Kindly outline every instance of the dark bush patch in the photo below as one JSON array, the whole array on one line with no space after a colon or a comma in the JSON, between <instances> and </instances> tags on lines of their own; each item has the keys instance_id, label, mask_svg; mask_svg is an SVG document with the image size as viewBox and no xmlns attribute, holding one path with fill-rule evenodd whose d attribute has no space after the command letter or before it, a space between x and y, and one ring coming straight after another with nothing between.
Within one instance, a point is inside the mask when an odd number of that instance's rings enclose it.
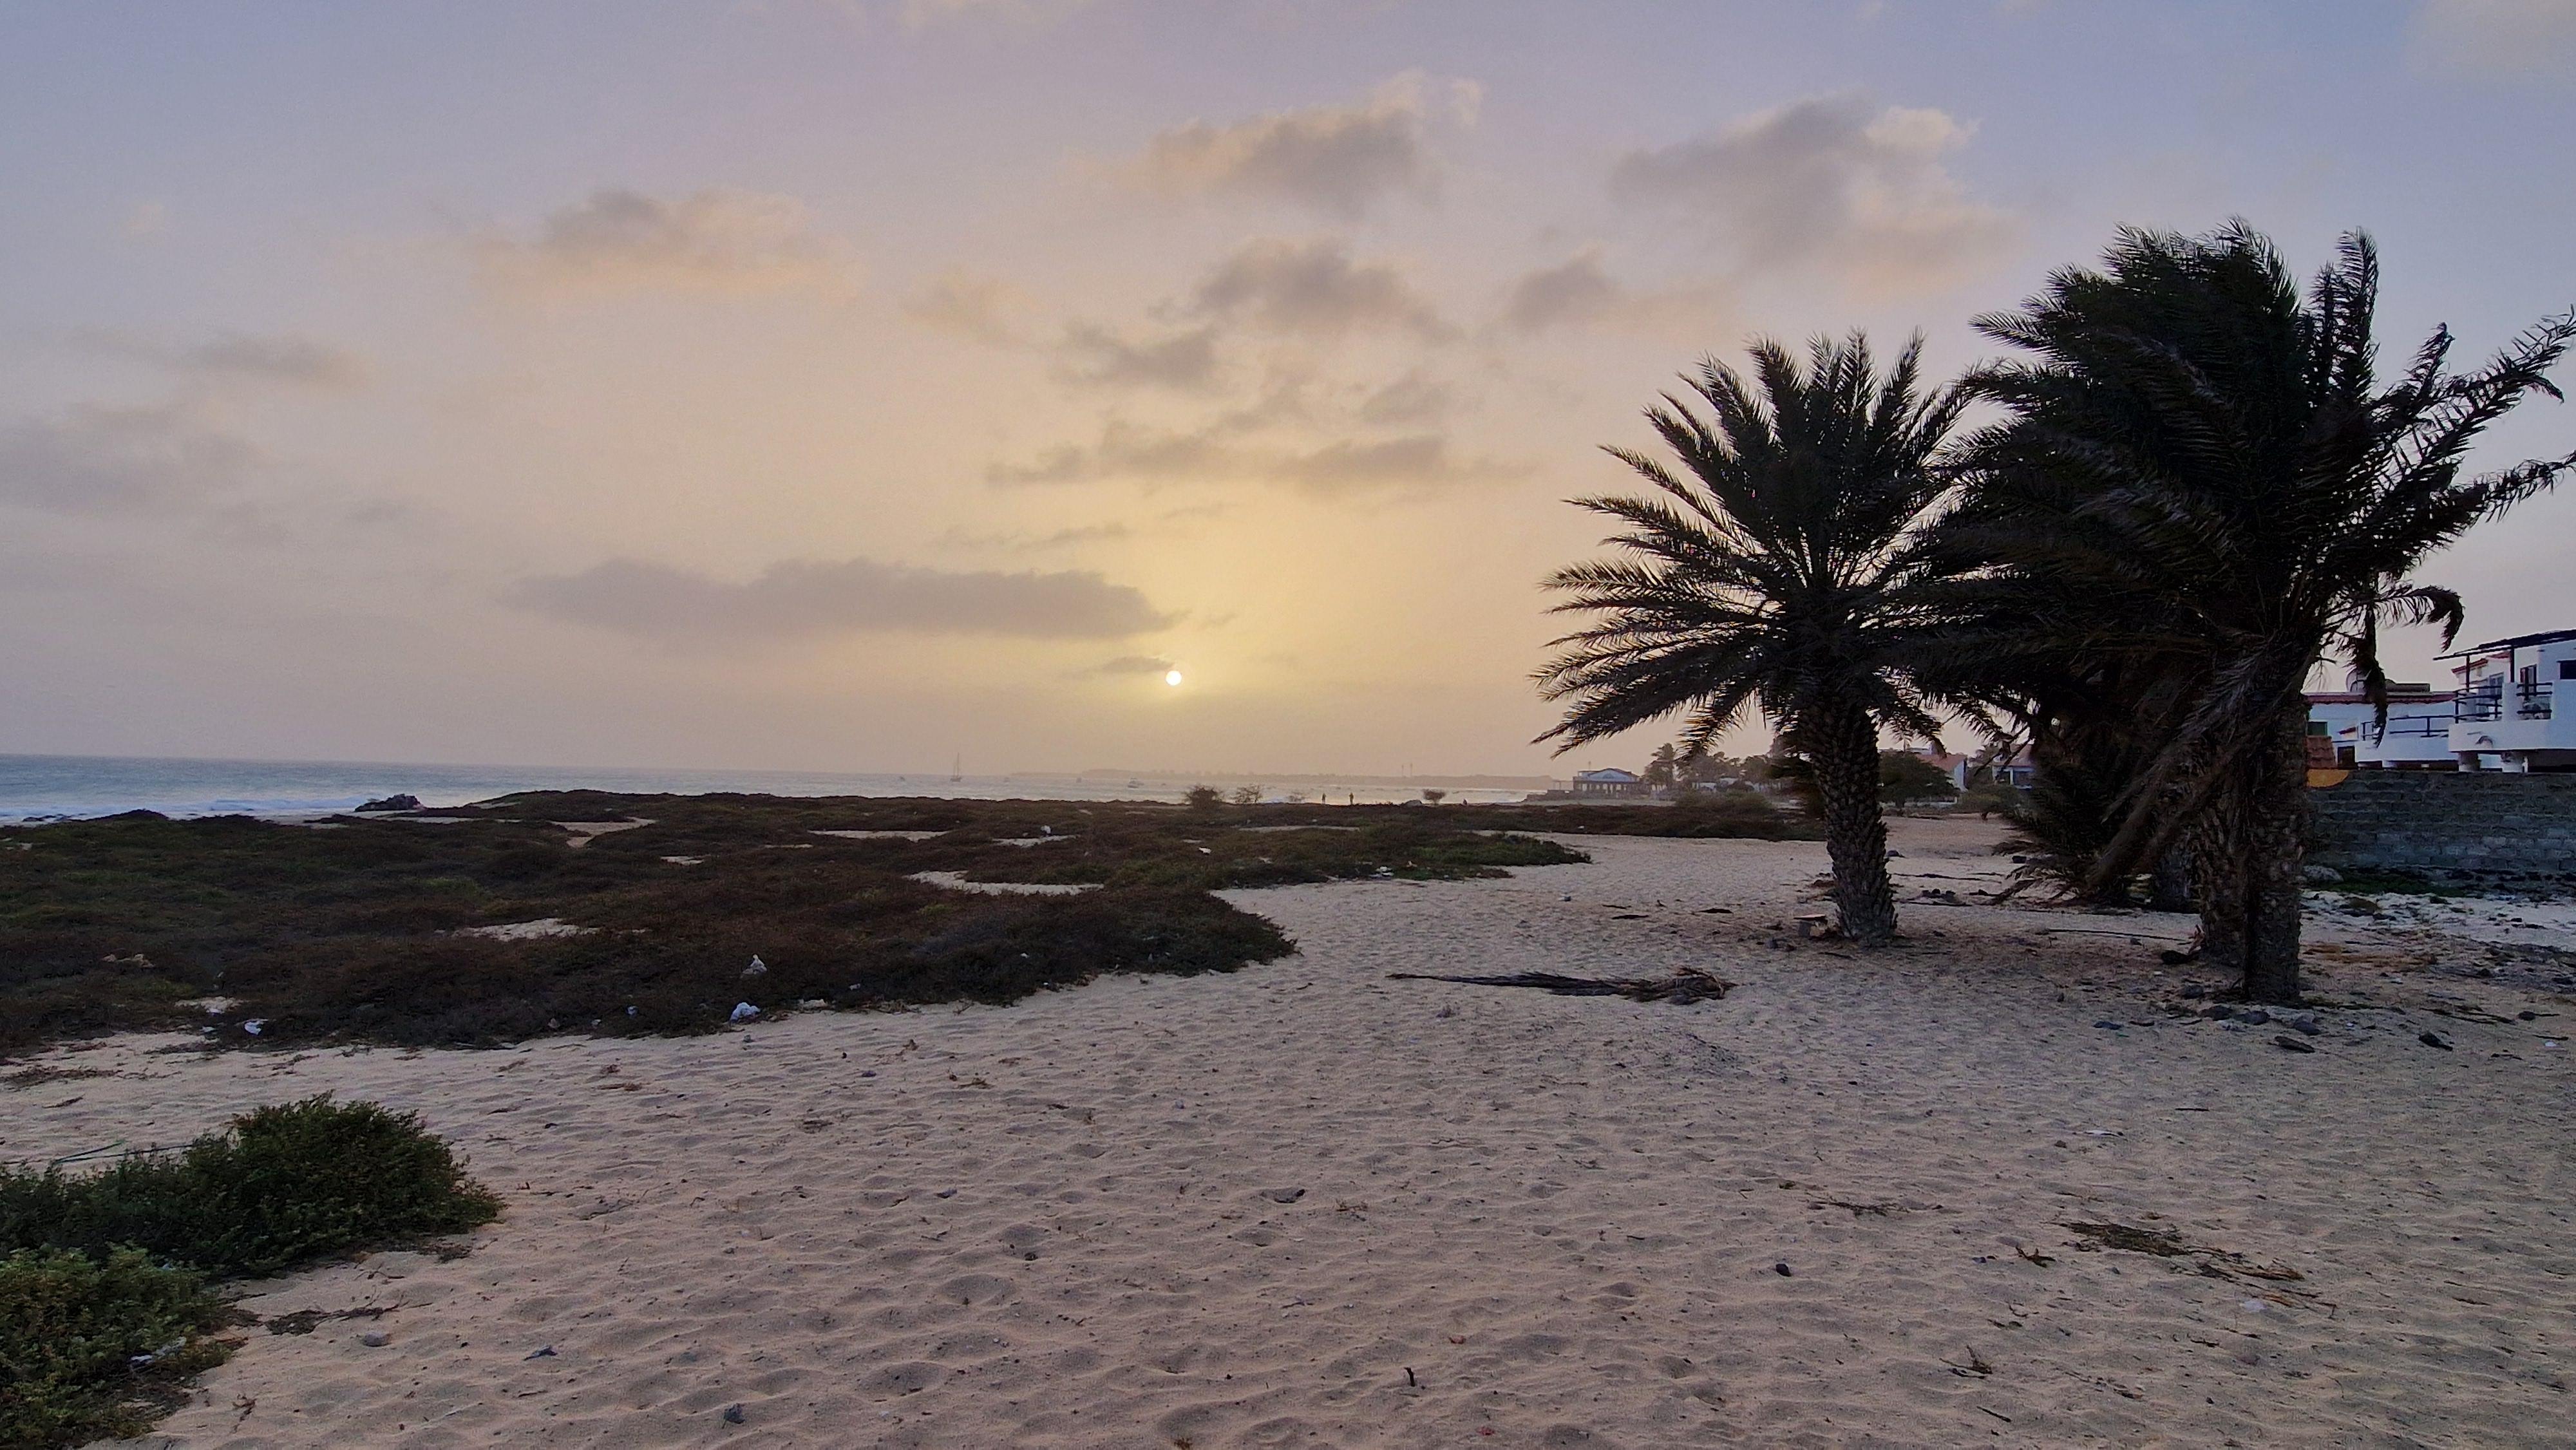
<instances>
[{"instance_id":1,"label":"dark bush patch","mask_svg":"<svg viewBox=\"0 0 2576 1450\"><path fill-rule=\"evenodd\" d=\"M498 1215L498 1200L468 1178L447 1144L420 1128L415 1118L364 1102L337 1104L325 1096L254 1110L178 1152L130 1157L94 1174L0 1170L0 1435L0 1450L45 1450L141 1432L184 1398L186 1378L225 1359L233 1346L210 1337L236 1317L209 1281L270 1274L334 1254L479 1227Z\"/></svg>"},{"instance_id":2,"label":"dark bush patch","mask_svg":"<svg viewBox=\"0 0 2576 1450\"><path fill-rule=\"evenodd\" d=\"M981 846L923 843L922 854L975 880L1135 887L1180 892L1259 888L1384 875L1413 879L1465 879L1502 876L1504 867L1563 864L1584 859L1579 852L1527 836L1487 834L1425 819L1415 809L1353 824L1267 821L1256 814L1247 828L1226 824L1173 833L1166 820L1100 823L1057 844L1012 849L1003 854Z\"/></svg>"},{"instance_id":3,"label":"dark bush patch","mask_svg":"<svg viewBox=\"0 0 2576 1450\"><path fill-rule=\"evenodd\" d=\"M1220 971L1289 954L1294 945L1270 923L1201 894L1121 889L1065 899L1020 898L1011 910L981 912L915 943L905 959L872 972L853 984L852 1000L874 1002L965 999L1004 1003L1039 989L1077 984L1103 971L1143 971L1185 974Z\"/></svg>"},{"instance_id":4,"label":"dark bush patch","mask_svg":"<svg viewBox=\"0 0 2576 1450\"><path fill-rule=\"evenodd\" d=\"M337 818L325 830L232 817L177 822L144 816L0 830L0 886L0 1053L117 1029L205 1031L216 1045L245 1046L341 1037L410 1045L494 1045L552 1031L681 1032L717 1029L741 1000L770 1013L805 1003L861 1005L950 1000L1003 1001L1106 971L1223 971L1294 949L1275 928L1206 895L1208 891L1360 877L1461 878L1583 858L1559 844L1484 829L1509 823L1468 808L1251 808L1209 816L1159 804L564 794L524 794L457 811ZM1079 897L968 896L908 879L922 871L957 871L977 881L1102 885ZM503 939L473 930L547 919L584 932ZM645 821L574 847L557 821ZM822 835L835 830L942 832L923 841ZM1529 822L1555 830L1588 813L1536 811ZM740 975L756 953L767 971Z\"/></svg>"},{"instance_id":5,"label":"dark bush patch","mask_svg":"<svg viewBox=\"0 0 2576 1450\"><path fill-rule=\"evenodd\" d=\"M102 1262L121 1246L223 1277L259 1276L365 1244L472 1229L498 1216L498 1201L468 1178L447 1144L420 1128L415 1118L368 1103L337 1104L325 1096L253 1111L175 1154L136 1156L89 1175L0 1169L0 1250L76 1250Z\"/></svg>"},{"instance_id":6,"label":"dark bush patch","mask_svg":"<svg viewBox=\"0 0 2576 1450\"><path fill-rule=\"evenodd\" d=\"M1769 798L1744 787L1686 793L1668 805L1642 803L1631 805L1591 804L1441 807L1441 816L1467 816L1460 824L1487 829L1572 834L1705 839L1821 839L1821 829L1811 817L1775 806Z\"/></svg>"},{"instance_id":7,"label":"dark bush patch","mask_svg":"<svg viewBox=\"0 0 2576 1450\"><path fill-rule=\"evenodd\" d=\"M99 1257L63 1250L25 1250L0 1258L0 1450L52 1450L101 1438L139 1435L184 1399L187 1377L227 1359L231 1347L211 1336L232 1317L228 1308L196 1272L156 1265L142 1252L126 1248Z\"/></svg>"}]
</instances>

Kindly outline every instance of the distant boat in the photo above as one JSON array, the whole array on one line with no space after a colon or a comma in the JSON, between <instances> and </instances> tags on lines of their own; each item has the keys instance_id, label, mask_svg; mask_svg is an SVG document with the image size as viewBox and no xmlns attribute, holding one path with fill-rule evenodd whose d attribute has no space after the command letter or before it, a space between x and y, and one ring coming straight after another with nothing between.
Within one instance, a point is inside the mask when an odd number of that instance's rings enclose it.
<instances>
[{"instance_id":1,"label":"distant boat","mask_svg":"<svg viewBox=\"0 0 2576 1450\"><path fill-rule=\"evenodd\" d=\"M1126 783L1128 789L1140 789L1144 788L1144 783L1139 779L1132 779Z\"/></svg>"},{"instance_id":2,"label":"distant boat","mask_svg":"<svg viewBox=\"0 0 2576 1450\"><path fill-rule=\"evenodd\" d=\"M952 773L948 780L953 783L962 782L962 753L955 757L952 768Z\"/></svg>"}]
</instances>

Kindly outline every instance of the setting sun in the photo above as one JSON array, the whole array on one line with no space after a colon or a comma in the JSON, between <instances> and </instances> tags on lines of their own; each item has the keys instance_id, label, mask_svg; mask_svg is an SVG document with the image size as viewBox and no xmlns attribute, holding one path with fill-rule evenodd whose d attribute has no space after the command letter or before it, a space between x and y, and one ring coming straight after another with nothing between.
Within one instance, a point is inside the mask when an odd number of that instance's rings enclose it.
<instances>
[{"instance_id":1,"label":"setting sun","mask_svg":"<svg viewBox=\"0 0 2576 1450\"><path fill-rule=\"evenodd\" d=\"M1184 677L1181 671L1177 669L1171 669L1165 673L1163 678L1166 685L1170 687L1178 687L1183 683Z\"/></svg>"}]
</instances>

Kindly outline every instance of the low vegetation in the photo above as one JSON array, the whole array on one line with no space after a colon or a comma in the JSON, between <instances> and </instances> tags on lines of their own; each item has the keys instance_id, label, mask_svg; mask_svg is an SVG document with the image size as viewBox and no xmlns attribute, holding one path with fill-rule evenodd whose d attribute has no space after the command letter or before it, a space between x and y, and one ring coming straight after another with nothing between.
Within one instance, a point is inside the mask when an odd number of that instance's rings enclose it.
<instances>
[{"instance_id":1,"label":"low vegetation","mask_svg":"<svg viewBox=\"0 0 2576 1450\"><path fill-rule=\"evenodd\" d=\"M188 1376L224 1361L230 1348L212 1336L232 1318L226 1305L195 1272L156 1265L138 1250L120 1250L102 1259L67 1251L24 1251L0 1259L0 1450L49 1450L102 1437L138 1435L180 1401Z\"/></svg>"},{"instance_id":2,"label":"low vegetation","mask_svg":"<svg viewBox=\"0 0 2576 1450\"><path fill-rule=\"evenodd\" d=\"M999 1003L1110 971L1215 972L1285 955L1294 945L1271 924L1212 895L1212 891L1353 878L1457 879L1585 858L1577 851L1504 828L1611 829L1610 812L1407 808L1231 807L1194 811L1159 804L613 795L533 793L457 811L297 825L232 818L172 822L148 814L0 830L0 1053L114 1029L191 1030L225 1046L340 1038L412 1045L491 1045L553 1031L653 1033L713 1030L739 1011L972 1000ZM973 881L1096 888L1060 895L971 894L918 878L927 872ZM1731 824L1730 805L1704 816L1640 807L1680 833L1763 834Z\"/></svg>"},{"instance_id":3,"label":"low vegetation","mask_svg":"<svg viewBox=\"0 0 2576 1450\"><path fill-rule=\"evenodd\" d=\"M1813 817L1779 808L1770 799L1747 787L1686 791L1668 804L1553 806L1485 806L1443 809L1460 813L1475 812L1473 823L1488 829L1543 832L1576 835L1614 835L1701 839L1821 839L1821 829Z\"/></svg>"},{"instance_id":4,"label":"low vegetation","mask_svg":"<svg viewBox=\"0 0 2576 1450\"><path fill-rule=\"evenodd\" d=\"M261 1276L355 1247L401 1237L466 1231L493 1219L498 1202L469 1179L447 1144L421 1130L415 1119L369 1103L341 1104L321 1097L244 1114L227 1132L202 1138L176 1154L126 1157L100 1173L0 1169L0 1243L10 1251L75 1251L103 1261L115 1249L128 1247L220 1277Z\"/></svg>"},{"instance_id":5,"label":"low vegetation","mask_svg":"<svg viewBox=\"0 0 2576 1450\"><path fill-rule=\"evenodd\" d=\"M99 1173L0 1170L0 1450L39 1450L140 1433L183 1398L188 1377L225 1360L232 1347L217 1335L240 1318L215 1287L223 1279L271 1274L335 1254L468 1230L496 1218L499 1202L468 1177L448 1146L404 1115L367 1103L336 1104L326 1097L256 1110L175 1154L128 1157Z\"/></svg>"}]
</instances>

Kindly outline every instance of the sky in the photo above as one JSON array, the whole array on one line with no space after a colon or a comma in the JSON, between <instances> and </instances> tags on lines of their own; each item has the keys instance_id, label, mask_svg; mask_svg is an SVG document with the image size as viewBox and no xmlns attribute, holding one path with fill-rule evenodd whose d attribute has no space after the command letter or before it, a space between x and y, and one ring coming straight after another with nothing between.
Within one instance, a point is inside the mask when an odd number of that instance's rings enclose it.
<instances>
[{"instance_id":1,"label":"sky","mask_svg":"<svg viewBox=\"0 0 2576 1450\"><path fill-rule=\"evenodd\" d=\"M1641 760L1657 730L1556 757L1532 742L1555 718L1529 681L1559 631L1538 580L1597 549L1600 524L1563 500L1630 484L1603 445L1650 445L1640 411L1702 357L1862 327L1888 352L1917 329L1944 374L1991 354L1969 325L2135 224L2197 231L2243 215L2308 272L2356 225L2383 248L2382 338L2393 353L2445 322L2479 355L2576 297L2576 0L1878 1L1810 5L1671 0L549 0L470 4L0 3L0 752L902 771L1554 772ZM2469 640L2576 625L2568 563L2576 497L2559 494L2483 529L2423 571L2466 596ZM2576 449L2576 408L2538 403L2492 434L2481 464ZM2434 640L2393 640L2393 674L2433 676Z\"/></svg>"}]
</instances>

